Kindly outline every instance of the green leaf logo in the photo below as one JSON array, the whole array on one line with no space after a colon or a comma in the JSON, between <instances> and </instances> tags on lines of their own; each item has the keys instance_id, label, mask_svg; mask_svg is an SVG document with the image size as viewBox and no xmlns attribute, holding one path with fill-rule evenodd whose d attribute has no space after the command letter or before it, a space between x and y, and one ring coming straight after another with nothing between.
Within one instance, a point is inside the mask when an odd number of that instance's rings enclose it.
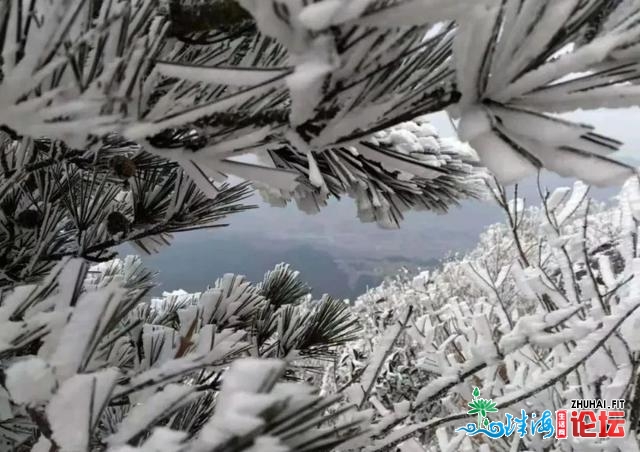
<instances>
[{"instance_id":1,"label":"green leaf logo","mask_svg":"<svg viewBox=\"0 0 640 452\"><path fill-rule=\"evenodd\" d=\"M496 403L491 400L484 399L482 398L478 398L468 404L472 409L468 411L468 415L480 414L484 417L486 417L488 413L494 413L498 412L496 405Z\"/></svg>"},{"instance_id":2,"label":"green leaf logo","mask_svg":"<svg viewBox=\"0 0 640 452\"><path fill-rule=\"evenodd\" d=\"M479 428L486 427L490 424L487 415L490 413L497 413L498 411L496 403L489 399L480 398L480 390L476 386L473 391L473 401L469 402L468 405L471 409L466 413L470 415L478 415L478 420L477 425Z\"/></svg>"}]
</instances>

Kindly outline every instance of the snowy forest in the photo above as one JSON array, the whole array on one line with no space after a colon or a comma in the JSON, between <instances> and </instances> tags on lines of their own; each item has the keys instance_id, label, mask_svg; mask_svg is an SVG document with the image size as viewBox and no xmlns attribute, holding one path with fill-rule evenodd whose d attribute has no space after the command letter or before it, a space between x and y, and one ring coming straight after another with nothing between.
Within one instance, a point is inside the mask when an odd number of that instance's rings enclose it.
<instances>
[{"instance_id":1,"label":"snowy forest","mask_svg":"<svg viewBox=\"0 0 640 452\"><path fill-rule=\"evenodd\" d=\"M0 452L251 452L640 451L640 174L615 154L624 144L603 130L570 119L573 111L640 107L640 0L0 0ZM233 226L233 218L254 207L247 202L254 191L272 206L292 205L322 221L323 209L334 198L356 205L357 220L400 231L406 212L424 210L445 214L465 200L488 200L503 209L504 221L486 228L472 250L452 256L435 269L418 272L402 271L350 302L328 294L314 297L304 275L285 262L267 270L261 282L225 273L195 294L174 287L157 298L149 294L163 277L144 267L140 256L164 252L178 233ZM570 410L575 400L623 400L624 433L562 437L564 419L547 415ZM543 169L575 180L570 186L548 190L539 180ZM457 136L440 136L428 118L439 111L447 114ZM517 183L526 177L538 177L538 199L524 199ZM607 203L593 199L590 187L617 186L620 193ZM121 255L121 244L131 244L139 255Z\"/></svg>"}]
</instances>

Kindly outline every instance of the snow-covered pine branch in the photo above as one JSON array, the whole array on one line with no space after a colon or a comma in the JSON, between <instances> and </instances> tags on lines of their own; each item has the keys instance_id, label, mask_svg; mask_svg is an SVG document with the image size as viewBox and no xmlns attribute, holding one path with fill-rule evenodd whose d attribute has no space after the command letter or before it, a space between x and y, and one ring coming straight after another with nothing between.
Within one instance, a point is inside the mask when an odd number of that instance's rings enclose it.
<instances>
[{"instance_id":1,"label":"snow-covered pine branch","mask_svg":"<svg viewBox=\"0 0 640 452\"><path fill-rule=\"evenodd\" d=\"M69 148L62 142L44 138L34 139L13 139L6 133L0 130L0 159L3 163L0 173L0 248L0 287L11 287L26 281L35 282L44 276L56 262L65 257L80 257L96 262L112 259L115 255L114 248L128 241L141 251L149 253L170 243L173 233L203 228L223 226L221 219L249 208L240 204L251 192L246 184L232 186L220 185L215 193L205 193L192 182L178 165L144 152L136 145L113 136L106 137L96 154Z\"/></svg>"},{"instance_id":2,"label":"snow-covered pine branch","mask_svg":"<svg viewBox=\"0 0 640 452\"><path fill-rule=\"evenodd\" d=\"M326 297L312 302L307 291L301 290L297 299L289 298L287 304L273 295L294 284L305 288L297 273L283 265L266 274L262 285L253 285L240 276L226 274L204 293L190 294L178 291L150 300L146 296L153 278L142 266L139 259L131 257L89 267L81 259L63 259L40 284L20 285L3 293L0 302L0 374L3 385L0 391L0 445L4 450L113 451L143 450L194 451L224 443L233 450L314 450L321 445L333 447L365 432L366 413L356 413L355 407L326 411L340 399L334 395L324 399L316 395L314 388L286 381L304 379L321 358L331 357L336 347L354 338L359 326L344 302Z\"/></svg>"},{"instance_id":3,"label":"snow-covered pine branch","mask_svg":"<svg viewBox=\"0 0 640 452\"><path fill-rule=\"evenodd\" d=\"M116 133L138 143L147 151L178 162L208 195L216 194L211 182L220 183L230 174L258 183L275 203L295 199L304 210L315 211L331 196L349 194L357 199L361 219L395 227L405 209L419 207L442 210L459 199L477 194L468 184L474 175L458 145L442 146L414 118L446 108L459 122L460 136L477 150L482 160L502 181L514 180L543 166L565 175L576 175L598 185L632 174L632 169L607 157L622 143L595 132L591 126L567 122L549 114L584 108L636 106L637 91L638 3L630 0L606 7L598 0L493 1L467 2L408 2L323 0L309 3L301 0L187 2L183 1L19 0L2 5L3 78L0 82L1 125L21 135L61 140L72 148L96 152L105 134Z\"/></svg>"}]
</instances>

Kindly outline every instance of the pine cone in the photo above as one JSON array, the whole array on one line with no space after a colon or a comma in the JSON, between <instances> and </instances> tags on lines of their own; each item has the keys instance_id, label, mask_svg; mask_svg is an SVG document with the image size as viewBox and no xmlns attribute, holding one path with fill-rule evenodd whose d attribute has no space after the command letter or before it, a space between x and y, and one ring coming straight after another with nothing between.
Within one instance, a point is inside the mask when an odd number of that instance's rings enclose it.
<instances>
[{"instance_id":1,"label":"pine cone","mask_svg":"<svg viewBox=\"0 0 640 452\"><path fill-rule=\"evenodd\" d=\"M112 212L107 216L106 223L107 230L110 234L115 235L122 233L126 233L129 229L130 224L128 219L120 212Z\"/></svg>"},{"instance_id":2,"label":"pine cone","mask_svg":"<svg viewBox=\"0 0 640 452\"><path fill-rule=\"evenodd\" d=\"M134 162L130 159L124 156L119 155L114 157L110 160L110 165L117 176L125 179L134 176L137 168Z\"/></svg>"},{"instance_id":3,"label":"pine cone","mask_svg":"<svg viewBox=\"0 0 640 452\"><path fill-rule=\"evenodd\" d=\"M25 209L18 214L15 219L17 225L24 228L29 229L34 229L38 227L43 221L43 217L41 213L36 209Z\"/></svg>"},{"instance_id":4,"label":"pine cone","mask_svg":"<svg viewBox=\"0 0 640 452\"><path fill-rule=\"evenodd\" d=\"M254 22L252 16L234 0L197 0L187 2L183 0L170 0L169 9L169 13L171 24L170 34L173 36L183 36L190 33L212 31L216 31L231 32L249 23Z\"/></svg>"}]
</instances>

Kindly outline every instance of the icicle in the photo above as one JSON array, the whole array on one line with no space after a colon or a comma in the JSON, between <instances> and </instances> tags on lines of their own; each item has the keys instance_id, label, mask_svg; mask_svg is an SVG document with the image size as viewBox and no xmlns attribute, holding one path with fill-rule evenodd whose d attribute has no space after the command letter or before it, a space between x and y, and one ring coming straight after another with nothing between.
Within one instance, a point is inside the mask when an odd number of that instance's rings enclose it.
<instances>
[{"instance_id":1,"label":"icicle","mask_svg":"<svg viewBox=\"0 0 640 452\"><path fill-rule=\"evenodd\" d=\"M316 187L326 190L326 184L319 169L316 161L313 155L313 152L309 144L308 144L302 139L298 133L291 131L287 132L287 138L298 151L306 154L309 167L309 181Z\"/></svg>"}]
</instances>

